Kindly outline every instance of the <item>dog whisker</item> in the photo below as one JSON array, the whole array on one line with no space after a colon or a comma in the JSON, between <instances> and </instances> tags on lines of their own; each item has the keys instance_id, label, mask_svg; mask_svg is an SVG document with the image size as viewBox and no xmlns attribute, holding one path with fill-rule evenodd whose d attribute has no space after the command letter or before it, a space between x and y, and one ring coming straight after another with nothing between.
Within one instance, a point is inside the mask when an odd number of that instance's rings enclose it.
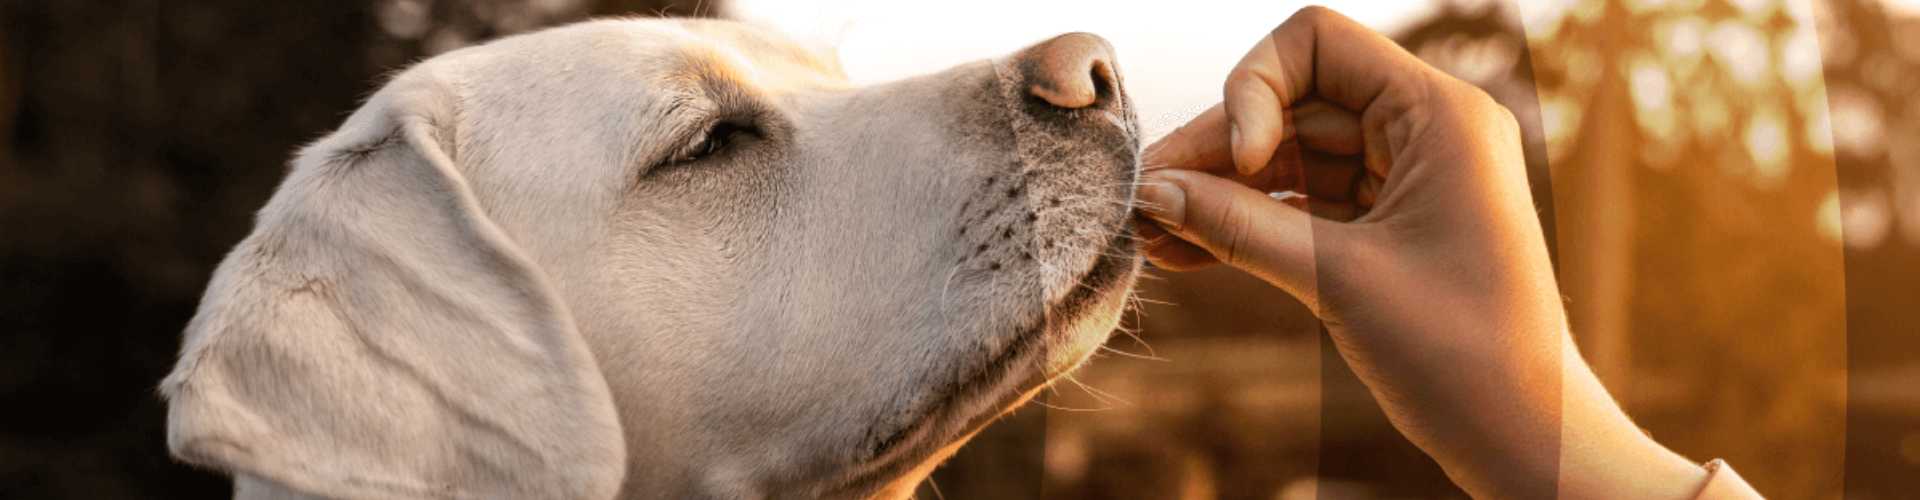
<instances>
[{"instance_id":1,"label":"dog whisker","mask_svg":"<svg viewBox=\"0 0 1920 500\"><path fill-rule=\"evenodd\" d=\"M1071 245L1061 245L1061 248L1075 252L1091 254L1107 257L1121 259L1129 259L1133 257L1132 255L1117 253L1108 250L1100 249L1092 249Z\"/></svg>"},{"instance_id":2,"label":"dog whisker","mask_svg":"<svg viewBox=\"0 0 1920 500\"><path fill-rule=\"evenodd\" d=\"M1137 296L1133 299L1140 303L1150 304L1162 306L1167 306L1178 307L1177 303L1155 299L1151 299Z\"/></svg>"},{"instance_id":3,"label":"dog whisker","mask_svg":"<svg viewBox=\"0 0 1920 500\"><path fill-rule=\"evenodd\" d=\"M1164 362L1170 361L1168 359L1152 355L1135 353L1111 347L1106 345L1102 345L1098 349L1124 357L1149 361Z\"/></svg>"},{"instance_id":4,"label":"dog whisker","mask_svg":"<svg viewBox=\"0 0 1920 500\"><path fill-rule=\"evenodd\" d=\"M944 281L941 292L940 304L943 311L949 310L949 293L953 278L957 275L962 268L964 262L960 262L954 264Z\"/></svg>"},{"instance_id":5,"label":"dog whisker","mask_svg":"<svg viewBox=\"0 0 1920 500\"><path fill-rule=\"evenodd\" d=\"M1113 239L1117 238L1127 240L1138 244L1146 241L1137 235L1130 232L1125 232L1101 229L1089 228L1074 228L1074 234L1079 235L1090 235L1100 240Z\"/></svg>"},{"instance_id":6,"label":"dog whisker","mask_svg":"<svg viewBox=\"0 0 1920 500\"><path fill-rule=\"evenodd\" d=\"M1094 412L1109 411L1115 408L1111 406L1099 408L1074 408L1055 405L1037 399L1031 401L1032 404L1052 410L1071 412Z\"/></svg>"},{"instance_id":7,"label":"dog whisker","mask_svg":"<svg viewBox=\"0 0 1920 500\"><path fill-rule=\"evenodd\" d=\"M938 500L945 500L944 495L941 491L935 479L932 475L929 475L927 480L930 488L933 492Z\"/></svg>"},{"instance_id":8,"label":"dog whisker","mask_svg":"<svg viewBox=\"0 0 1920 500\"><path fill-rule=\"evenodd\" d=\"M1115 199L1106 196L1084 195L1073 195L1072 194L1055 197L1062 202L1071 201L1090 200L1099 203L1115 206L1121 206L1123 207L1131 205L1128 201Z\"/></svg>"},{"instance_id":9,"label":"dog whisker","mask_svg":"<svg viewBox=\"0 0 1920 500\"><path fill-rule=\"evenodd\" d=\"M1113 403L1117 401L1121 404L1116 406L1133 406L1131 402L1114 394L1094 388L1080 381L1073 374L1068 374L1062 378L1072 383L1103 404L1107 405L1110 409L1116 407Z\"/></svg>"},{"instance_id":10,"label":"dog whisker","mask_svg":"<svg viewBox=\"0 0 1920 500\"><path fill-rule=\"evenodd\" d=\"M1116 328L1115 331L1120 333L1143 347L1148 352L1144 355L1159 359L1159 357L1151 345L1146 342L1143 338L1138 335L1136 330L1125 328Z\"/></svg>"}]
</instances>

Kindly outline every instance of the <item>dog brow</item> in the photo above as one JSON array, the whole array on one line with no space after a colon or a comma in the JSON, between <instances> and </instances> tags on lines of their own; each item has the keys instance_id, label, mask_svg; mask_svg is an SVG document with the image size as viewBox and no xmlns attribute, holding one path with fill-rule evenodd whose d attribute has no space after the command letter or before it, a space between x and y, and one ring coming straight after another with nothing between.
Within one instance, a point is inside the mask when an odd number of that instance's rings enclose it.
<instances>
[{"instance_id":1,"label":"dog brow","mask_svg":"<svg viewBox=\"0 0 1920 500\"><path fill-rule=\"evenodd\" d=\"M690 113L709 114L757 114L764 105L755 90L742 82L747 81L740 69L728 63L722 54L710 51L692 50L680 54L664 82L667 91L671 96L663 113L670 117L687 117Z\"/></svg>"},{"instance_id":2,"label":"dog brow","mask_svg":"<svg viewBox=\"0 0 1920 500\"><path fill-rule=\"evenodd\" d=\"M692 82L700 88L706 96L722 106L749 104L754 102L755 93L741 83L745 80L736 67L708 57L691 65Z\"/></svg>"},{"instance_id":3,"label":"dog brow","mask_svg":"<svg viewBox=\"0 0 1920 500\"><path fill-rule=\"evenodd\" d=\"M664 61L667 70L651 83L660 99L650 112L660 132L660 141L637 141L633 143L637 149L628 156L648 165L657 164L678 146L693 140L717 122L726 121L749 124L758 129L778 128L777 113L736 67L729 65L722 54L695 49L681 52Z\"/></svg>"}]
</instances>

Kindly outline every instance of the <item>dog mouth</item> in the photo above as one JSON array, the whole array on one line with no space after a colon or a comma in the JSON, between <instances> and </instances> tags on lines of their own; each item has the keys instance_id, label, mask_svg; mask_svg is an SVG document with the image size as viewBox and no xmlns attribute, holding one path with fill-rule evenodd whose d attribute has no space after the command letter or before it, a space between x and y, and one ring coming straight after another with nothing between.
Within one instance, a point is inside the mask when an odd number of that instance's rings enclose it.
<instances>
[{"instance_id":1,"label":"dog mouth","mask_svg":"<svg viewBox=\"0 0 1920 500\"><path fill-rule=\"evenodd\" d=\"M913 488L912 484L978 432L1084 362L1114 332L1142 263L1131 223L1139 169L1139 126L1124 91L1116 89L1112 103L1091 109L1060 109L1025 94L1027 83L995 65L995 81L983 87L986 100L1011 104L1005 108L983 111L997 127L965 130L962 135L1008 153L1008 163L988 165L955 212L955 265L940 285L942 303L955 282L989 290L977 306L964 306L962 314L986 314L986 321L965 328L981 331L981 342L965 347L968 355L941 354L961 362L929 369L920 391L893 405L866 430L849 468L823 492L836 497L858 497ZM1016 286L1004 286L1006 276L1015 276ZM1014 311L993 319L992 311Z\"/></svg>"},{"instance_id":2,"label":"dog mouth","mask_svg":"<svg viewBox=\"0 0 1920 500\"><path fill-rule=\"evenodd\" d=\"M873 482L900 476L938 454L953 452L952 444L960 443L1033 397L1037 392L1081 363L1094 347L1104 342L1117 323L1120 307L1136 279L1140 264L1135 236L1127 225L1107 238L1091 266L1074 280L1077 285L1066 294L1046 304L1039 315L1028 320L1006 344L976 369L930 392L939 396L924 414L873 443L859 472L853 474L843 490L858 491L879 487ZM1064 362L1053 356L1067 350ZM1131 208L1120 221L1132 216Z\"/></svg>"}]
</instances>

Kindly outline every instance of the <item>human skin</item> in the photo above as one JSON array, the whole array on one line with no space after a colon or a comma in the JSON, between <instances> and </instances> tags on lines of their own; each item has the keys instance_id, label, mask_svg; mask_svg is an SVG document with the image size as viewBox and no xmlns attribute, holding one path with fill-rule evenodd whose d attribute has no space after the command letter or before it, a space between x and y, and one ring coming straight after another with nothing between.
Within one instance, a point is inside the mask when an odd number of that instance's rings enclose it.
<instances>
[{"instance_id":1,"label":"human skin","mask_svg":"<svg viewBox=\"0 0 1920 500\"><path fill-rule=\"evenodd\" d=\"M1657 444L1634 425L1600 384L1573 344L1527 182L1518 129L1511 114L1480 90L1420 62L1395 43L1328 9L1303 8L1257 43L1234 68L1224 85L1222 102L1148 148L1140 202L1150 223L1140 224L1150 261L1165 269L1184 270L1222 263L1241 268L1294 295L1323 320L1338 350L1382 406L1394 426L1435 460L1464 490L1479 498L1690 498L1708 478L1705 469ZM1304 195L1283 201L1267 194L1282 191Z\"/></svg>"}]
</instances>

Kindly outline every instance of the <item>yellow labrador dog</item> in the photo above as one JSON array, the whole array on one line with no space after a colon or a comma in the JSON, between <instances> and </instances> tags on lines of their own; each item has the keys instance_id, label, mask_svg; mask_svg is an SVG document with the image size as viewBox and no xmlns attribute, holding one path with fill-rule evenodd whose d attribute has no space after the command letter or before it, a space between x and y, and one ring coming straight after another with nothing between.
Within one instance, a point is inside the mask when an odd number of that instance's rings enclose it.
<instances>
[{"instance_id":1,"label":"yellow labrador dog","mask_svg":"<svg viewBox=\"0 0 1920 500\"><path fill-rule=\"evenodd\" d=\"M396 76L333 133L302 151L247 238L219 266L187 331L179 361L162 388L170 403L168 444L179 459L233 473L239 497L422 498L900 498L969 436L1084 359L1114 328L1139 266L1127 224L1137 169L1138 129L1107 43L1089 34L1068 34L999 58L880 86L852 87L830 61L747 25L721 21L604 20L517 36L437 56Z\"/></svg>"}]
</instances>

